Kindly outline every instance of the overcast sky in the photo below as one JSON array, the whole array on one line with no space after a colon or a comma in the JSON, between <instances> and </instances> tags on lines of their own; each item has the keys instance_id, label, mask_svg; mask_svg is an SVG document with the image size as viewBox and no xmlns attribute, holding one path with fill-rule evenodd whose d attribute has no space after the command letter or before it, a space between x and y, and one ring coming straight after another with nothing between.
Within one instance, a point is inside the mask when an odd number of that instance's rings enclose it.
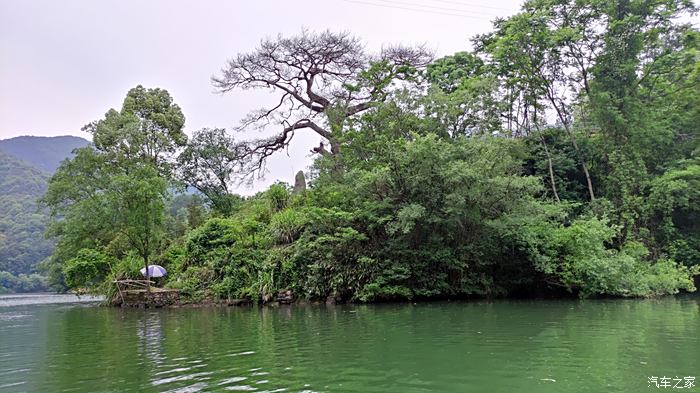
<instances>
[{"instance_id":1,"label":"overcast sky","mask_svg":"<svg viewBox=\"0 0 700 393\"><path fill-rule=\"evenodd\" d=\"M235 54L252 50L263 37L297 34L303 27L312 30L348 30L361 37L370 49L378 49L387 43L425 44L439 56L470 48L471 36L489 31L493 18L517 13L521 0L375 0L237 1L48 0L0 0L0 139L21 135L74 135L90 138L79 129L88 122L101 118L109 108L119 108L127 91L137 85L167 89L186 114L186 133L205 127L235 127L247 112L268 103L272 97L263 92L236 91L222 95L214 93L210 78ZM299 134L286 154L282 153L269 163L266 179L255 184L254 189L259 190L275 180L293 182L294 173L307 167L311 160L309 150L318 143L312 134L304 138ZM256 137L256 131L236 135L242 139ZM248 195L252 190L240 189Z\"/></svg>"}]
</instances>

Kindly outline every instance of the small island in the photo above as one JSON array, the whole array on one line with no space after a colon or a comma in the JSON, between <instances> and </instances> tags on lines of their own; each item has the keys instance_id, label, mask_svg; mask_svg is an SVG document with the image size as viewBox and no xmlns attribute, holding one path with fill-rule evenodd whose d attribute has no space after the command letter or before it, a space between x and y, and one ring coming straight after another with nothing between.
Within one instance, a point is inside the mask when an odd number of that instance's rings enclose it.
<instances>
[{"instance_id":1,"label":"small island","mask_svg":"<svg viewBox=\"0 0 700 393\"><path fill-rule=\"evenodd\" d=\"M178 393L239 391L269 393L649 392L664 389L696 392L700 360L700 116L700 9L690 0L376 0L240 2L4 0L0 8L0 392L111 392Z\"/></svg>"},{"instance_id":2,"label":"small island","mask_svg":"<svg viewBox=\"0 0 700 393\"><path fill-rule=\"evenodd\" d=\"M171 272L159 284L173 292L152 291L157 298L178 291L184 302L229 303L235 299L264 304L282 297L332 303L510 297L654 297L695 290L694 278L698 273L698 138L686 136L698 113L680 104L698 95L693 83L699 76L690 43L667 49L678 62L673 68L663 69L664 60L642 61L639 54L665 43L657 37L629 53L612 43L619 30L600 31L595 39L610 43L585 56L571 49L586 47L590 32L560 41L548 21L523 12L496 25L494 31L476 38L476 49L436 59L423 46L390 46L373 54L351 33L324 31L263 40L257 49L234 56L211 81L220 93L262 87L278 93L278 105L253 111L242 121L241 128L263 126L274 133L269 137L242 141L223 128L204 128L186 136L184 112L165 89L137 86L128 92L121 107L84 126L93 142L59 165L42 200L54 217L47 232L58 241L49 263L54 284L91 290L116 299L114 281L142 279L138 270L155 263ZM300 132L322 139L311 151L316 158L312 167L296 174L294 186L280 181L265 191L246 197L231 193L235 185L263 176L268 160L288 148ZM532 41L533 28L542 41ZM693 29L682 34L697 37Z\"/></svg>"}]
</instances>

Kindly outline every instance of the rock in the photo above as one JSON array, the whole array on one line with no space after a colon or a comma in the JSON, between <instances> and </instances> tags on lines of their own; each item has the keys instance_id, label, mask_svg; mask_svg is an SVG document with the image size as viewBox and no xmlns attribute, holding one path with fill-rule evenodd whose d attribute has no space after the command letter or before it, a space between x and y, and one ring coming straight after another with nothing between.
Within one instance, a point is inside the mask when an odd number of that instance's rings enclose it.
<instances>
[{"instance_id":1,"label":"rock","mask_svg":"<svg viewBox=\"0 0 700 393\"><path fill-rule=\"evenodd\" d=\"M272 295L268 293L266 293L262 295L261 299L263 304L265 304L271 301L272 299Z\"/></svg>"},{"instance_id":2,"label":"rock","mask_svg":"<svg viewBox=\"0 0 700 393\"><path fill-rule=\"evenodd\" d=\"M277 301L281 304L290 304L294 301L294 297L292 291L288 289L289 290L280 291L277 296Z\"/></svg>"},{"instance_id":3,"label":"rock","mask_svg":"<svg viewBox=\"0 0 700 393\"><path fill-rule=\"evenodd\" d=\"M180 295L178 290L168 290L153 288L150 293L145 290L129 290L123 291L114 298L111 305L125 307L148 308L156 308L179 305L180 303Z\"/></svg>"},{"instance_id":4,"label":"rock","mask_svg":"<svg viewBox=\"0 0 700 393\"><path fill-rule=\"evenodd\" d=\"M241 299L229 299L227 303L228 306L241 306L250 304L252 302L248 299L243 298Z\"/></svg>"},{"instance_id":5,"label":"rock","mask_svg":"<svg viewBox=\"0 0 700 393\"><path fill-rule=\"evenodd\" d=\"M295 182L293 190L294 195L295 194L300 193L306 190L306 185L305 176L303 172L304 171L298 171L296 175L295 176Z\"/></svg>"}]
</instances>

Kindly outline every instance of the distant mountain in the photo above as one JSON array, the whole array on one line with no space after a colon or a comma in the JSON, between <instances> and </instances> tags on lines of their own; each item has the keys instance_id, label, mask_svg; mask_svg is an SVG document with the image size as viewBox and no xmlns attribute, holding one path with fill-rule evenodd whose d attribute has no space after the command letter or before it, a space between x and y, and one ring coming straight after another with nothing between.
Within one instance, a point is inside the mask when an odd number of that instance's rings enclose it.
<instances>
[{"instance_id":1,"label":"distant mountain","mask_svg":"<svg viewBox=\"0 0 700 393\"><path fill-rule=\"evenodd\" d=\"M71 156L73 149L86 146L90 143L82 138L71 136L47 137L23 136L0 141L0 293L7 289L21 290L11 282L7 284L7 271L18 278L20 274L30 274L35 272L39 263L51 254L54 242L43 238L48 214L38 205L38 200L45 192L48 180L59 165L62 160Z\"/></svg>"},{"instance_id":2,"label":"distant mountain","mask_svg":"<svg viewBox=\"0 0 700 393\"><path fill-rule=\"evenodd\" d=\"M89 144L87 140L79 137L73 136L41 137L35 136L22 136L3 140L0 140L0 150L22 160L36 168L52 173L57 169L62 160L70 156L72 151L76 148L83 147Z\"/></svg>"}]
</instances>

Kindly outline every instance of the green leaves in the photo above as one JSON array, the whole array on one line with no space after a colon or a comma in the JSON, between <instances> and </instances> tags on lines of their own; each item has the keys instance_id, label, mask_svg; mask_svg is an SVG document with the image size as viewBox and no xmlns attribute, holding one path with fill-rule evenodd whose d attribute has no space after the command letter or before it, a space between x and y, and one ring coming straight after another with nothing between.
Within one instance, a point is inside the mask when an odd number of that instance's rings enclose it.
<instances>
[{"instance_id":1,"label":"green leaves","mask_svg":"<svg viewBox=\"0 0 700 393\"><path fill-rule=\"evenodd\" d=\"M239 144L222 129L200 129L185 147L182 113L165 90L137 87L129 92L120 111L114 110L84 128L94 136L95 146L80 150L74 159L61 165L44 198L55 217L50 232L60 239L54 259L72 262L75 268L64 270L74 285L89 283L97 275L90 258L74 259L82 249L98 249L124 265L138 254L144 262L156 257L174 265L170 283L194 299L244 297L265 302L290 289L299 297L356 301L573 292L581 296L655 296L693 289L692 278L699 268L679 266L696 264L700 251L699 170L697 165L699 104L698 32L673 20L694 7L686 1L529 0L518 14L494 22L494 31L474 39L475 52L461 52L439 59L424 69L424 49L388 48L376 57L367 56L357 40L348 34L319 33L263 41L255 52L235 58L215 83L219 89L275 87L284 98L277 107L252 113L245 125L264 124L276 116L287 120L280 135ZM288 184L278 183L250 199L231 195L232 181L261 171L268 156L289 144L294 132L308 127L331 143L330 150L321 144L306 192L293 194ZM168 189L178 180L194 186L208 198L215 215L207 220L199 209L191 208L189 223L165 233L164 212ZM175 172L175 154L182 147Z\"/></svg>"},{"instance_id":2,"label":"green leaves","mask_svg":"<svg viewBox=\"0 0 700 393\"><path fill-rule=\"evenodd\" d=\"M98 250L90 249L81 249L75 257L67 261L63 267L63 271L67 285L72 288L93 289L101 284L110 271L111 258Z\"/></svg>"},{"instance_id":3,"label":"green leaves","mask_svg":"<svg viewBox=\"0 0 700 393\"><path fill-rule=\"evenodd\" d=\"M541 245L539 250L530 251L537 259L537 268L564 287L582 297L605 295L628 297L648 297L675 294L680 290L695 291L692 276L698 273L698 269L688 269L669 259L650 260L647 248L639 242L629 241L620 250L607 246L617 234L619 229L609 224L608 220L591 217L583 217L575 220L569 225L558 225L536 229L531 227L525 227L525 231L537 230L541 240L528 243Z\"/></svg>"},{"instance_id":4,"label":"green leaves","mask_svg":"<svg viewBox=\"0 0 700 393\"><path fill-rule=\"evenodd\" d=\"M93 143L96 149L104 154L106 159L114 165L125 166L135 160L152 165L158 169L159 173L165 177L170 177L174 158L174 153L186 144L187 137L183 130L185 118L180 108L175 104L167 91L160 89L146 89L139 85L128 92L120 112L110 108L103 120L95 121L83 127L84 131L92 134Z\"/></svg>"},{"instance_id":5,"label":"green leaves","mask_svg":"<svg viewBox=\"0 0 700 393\"><path fill-rule=\"evenodd\" d=\"M206 196L217 213L224 215L232 214L238 202L231 194L232 181L238 176L237 170L241 170L241 162L244 147L236 143L232 137L228 136L226 130L217 128L212 129L206 128L195 132L185 148L179 155L177 159L177 177L186 184L195 188Z\"/></svg>"},{"instance_id":6,"label":"green leaves","mask_svg":"<svg viewBox=\"0 0 700 393\"><path fill-rule=\"evenodd\" d=\"M66 263L68 267L63 272L69 286L89 284L94 287L100 278L95 276L95 259L80 250L87 249L100 249L116 260L127 258L134 252L139 255L144 265L161 250L164 233L165 199L169 196L168 187L174 183L171 174L172 154L187 141L182 129L185 117L167 92L160 89L146 89L139 86L129 91L120 112L109 110L103 119L89 124L84 129L92 134L94 145L78 149L74 158L64 161L49 182L49 186L43 201L50 209L53 219L48 234L58 238L58 245L53 257L55 263Z\"/></svg>"},{"instance_id":7,"label":"green leaves","mask_svg":"<svg viewBox=\"0 0 700 393\"><path fill-rule=\"evenodd\" d=\"M398 233L406 234L410 233L416 224L416 222L425 216L426 209L419 204L414 203L402 207L397 213L394 221L387 224L387 233L391 235Z\"/></svg>"},{"instance_id":8,"label":"green leaves","mask_svg":"<svg viewBox=\"0 0 700 393\"><path fill-rule=\"evenodd\" d=\"M290 244L300 236L307 219L304 212L294 209L285 209L274 215L271 220L269 230L271 235L278 244Z\"/></svg>"}]
</instances>

